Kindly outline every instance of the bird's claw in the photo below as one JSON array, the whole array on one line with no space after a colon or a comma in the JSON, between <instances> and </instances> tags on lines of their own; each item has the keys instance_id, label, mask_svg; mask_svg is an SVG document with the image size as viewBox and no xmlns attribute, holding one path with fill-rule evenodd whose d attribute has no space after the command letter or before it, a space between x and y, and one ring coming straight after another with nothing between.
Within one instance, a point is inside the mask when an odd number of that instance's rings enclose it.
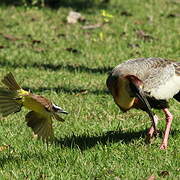
<instances>
[{"instance_id":1,"label":"bird's claw","mask_svg":"<svg viewBox=\"0 0 180 180\"><path fill-rule=\"evenodd\" d=\"M167 143L162 143L160 147L161 150L166 150L167 148Z\"/></svg>"},{"instance_id":2,"label":"bird's claw","mask_svg":"<svg viewBox=\"0 0 180 180\"><path fill-rule=\"evenodd\" d=\"M153 135L156 139L159 135L160 131L157 129L156 129L153 134Z\"/></svg>"},{"instance_id":3,"label":"bird's claw","mask_svg":"<svg viewBox=\"0 0 180 180\"><path fill-rule=\"evenodd\" d=\"M148 131L147 135L149 138L156 137L159 135L159 130L158 129L154 129L153 125Z\"/></svg>"},{"instance_id":4,"label":"bird's claw","mask_svg":"<svg viewBox=\"0 0 180 180\"><path fill-rule=\"evenodd\" d=\"M147 134L146 141L145 139L146 143L150 144L152 142L153 138L157 138L157 137L159 134L159 130L157 129L153 130L155 129L152 127L148 130Z\"/></svg>"}]
</instances>

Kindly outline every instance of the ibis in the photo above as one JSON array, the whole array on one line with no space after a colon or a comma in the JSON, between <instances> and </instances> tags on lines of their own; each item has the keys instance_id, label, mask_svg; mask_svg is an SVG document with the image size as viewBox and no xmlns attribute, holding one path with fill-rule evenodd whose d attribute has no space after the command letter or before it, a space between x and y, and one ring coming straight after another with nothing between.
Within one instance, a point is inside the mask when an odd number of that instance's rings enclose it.
<instances>
[{"instance_id":1,"label":"ibis","mask_svg":"<svg viewBox=\"0 0 180 180\"><path fill-rule=\"evenodd\" d=\"M163 111L165 115L166 119L166 125L164 133L162 142L159 149L166 149L168 145L168 139L171 127L173 116L169 110L168 99L173 98L180 102L180 62L165 59L161 58L149 57L151 58L143 58L131 59L124 62L116 66L110 73L107 79L106 83L109 90L113 97L115 102L120 109L125 112L133 108L142 110L146 112L149 116L152 122L152 124L148 131L148 137L151 138L156 135L157 131L158 117L153 113L152 109L159 109Z\"/></svg>"}]
</instances>

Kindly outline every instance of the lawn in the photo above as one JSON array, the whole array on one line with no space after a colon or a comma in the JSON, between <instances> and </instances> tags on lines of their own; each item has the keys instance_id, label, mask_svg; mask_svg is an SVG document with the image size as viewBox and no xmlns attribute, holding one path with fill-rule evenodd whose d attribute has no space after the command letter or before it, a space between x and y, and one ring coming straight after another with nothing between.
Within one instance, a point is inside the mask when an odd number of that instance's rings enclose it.
<instances>
[{"instance_id":1,"label":"lawn","mask_svg":"<svg viewBox=\"0 0 180 180\"><path fill-rule=\"evenodd\" d=\"M11 115L0 121L0 146L10 145L7 149L0 151L0 179L61 179L65 180L80 179L92 179L96 180L107 179L119 180L124 179L137 179L144 180L153 175L158 179L180 179L180 126L179 122L180 116L180 104L174 100L170 100L170 110L174 115L168 148L165 152L159 149L162 135L158 137L150 144L145 143L146 132L151 123L147 114L141 111L133 110L126 113L120 112L106 88L106 81L109 71L118 64L128 59L140 57L162 57L179 61L180 33L180 2L175 0L127 0L111 0L107 5L96 1L88 6L84 1L74 1L69 8L68 3L64 3L60 6L55 8L46 7L42 8L7 5L0 4L0 77L4 76L8 71L13 73L24 89L29 89L34 93L47 97L70 113L67 116L63 114L64 123L54 121L54 131L58 142L47 145L32 138L32 132L26 125L24 119L28 110L24 109L19 113ZM81 13L85 21L74 24L68 24L66 18L71 10L75 10ZM160 118L159 128L162 132L166 125L162 111L154 111ZM101 27L91 29L84 29L84 26L97 24Z\"/></svg>"}]
</instances>

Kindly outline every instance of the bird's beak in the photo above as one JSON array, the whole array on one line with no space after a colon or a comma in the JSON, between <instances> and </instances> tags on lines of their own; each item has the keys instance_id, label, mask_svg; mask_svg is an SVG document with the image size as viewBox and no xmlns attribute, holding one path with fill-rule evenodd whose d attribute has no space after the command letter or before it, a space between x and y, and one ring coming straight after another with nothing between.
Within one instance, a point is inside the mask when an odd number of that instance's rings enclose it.
<instances>
[{"instance_id":1,"label":"bird's beak","mask_svg":"<svg viewBox=\"0 0 180 180\"><path fill-rule=\"evenodd\" d=\"M60 108L57 112L60 113L68 114L68 112Z\"/></svg>"},{"instance_id":2,"label":"bird's beak","mask_svg":"<svg viewBox=\"0 0 180 180\"><path fill-rule=\"evenodd\" d=\"M151 110L151 109L150 105L148 101L144 95L144 94L140 88L139 90L136 94L137 96L142 102L145 106L148 114L149 114L150 118L152 118L153 120L154 114Z\"/></svg>"},{"instance_id":3,"label":"bird's beak","mask_svg":"<svg viewBox=\"0 0 180 180\"><path fill-rule=\"evenodd\" d=\"M52 106L53 110L57 113L61 113L68 114L68 112L64 110L60 107L54 104L52 104Z\"/></svg>"},{"instance_id":4,"label":"bird's beak","mask_svg":"<svg viewBox=\"0 0 180 180\"><path fill-rule=\"evenodd\" d=\"M136 77L132 75L130 75L125 77L129 80L130 84L129 83L131 91L133 92L136 97L138 97L145 106L146 108L146 110L152 120L154 119L154 114L151 110L151 107L149 103L144 94L142 87L143 82L139 79Z\"/></svg>"}]
</instances>

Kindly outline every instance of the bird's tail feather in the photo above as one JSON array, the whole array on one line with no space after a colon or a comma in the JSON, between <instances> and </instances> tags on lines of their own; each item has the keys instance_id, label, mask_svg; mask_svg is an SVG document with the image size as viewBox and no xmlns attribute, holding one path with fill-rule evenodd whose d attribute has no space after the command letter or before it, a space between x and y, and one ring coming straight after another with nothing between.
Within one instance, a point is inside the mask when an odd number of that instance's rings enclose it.
<instances>
[{"instance_id":1,"label":"bird's tail feather","mask_svg":"<svg viewBox=\"0 0 180 180\"><path fill-rule=\"evenodd\" d=\"M2 83L5 85L11 90L17 91L17 90L21 89L21 88L15 79L12 73L8 73L2 80Z\"/></svg>"},{"instance_id":2,"label":"bird's tail feather","mask_svg":"<svg viewBox=\"0 0 180 180\"><path fill-rule=\"evenodd\" d=\"M2 88L0 88L0 114L4 117L9 115L10 114L15 113L20 111L22 106L19 102L18 104L16 100L17 95L16 91L12 91L8 89Z\"/></svg>"},{"instance_id":3,"label":"bird's tail feather","mask_svg":"<svg viewBox=\"0 0 180 180\"><path fill-rule=\"evenodd\" d=\"M52 141L54 137L52 126L52 121L51 117L46 117L42 116L39 114L33 111L30 111L26 116L25 118L27 123L27 126L32 128L34 135L35 135L39 138L37 139L42 139L44 141Z\"/></svg>"}]
</instances>

